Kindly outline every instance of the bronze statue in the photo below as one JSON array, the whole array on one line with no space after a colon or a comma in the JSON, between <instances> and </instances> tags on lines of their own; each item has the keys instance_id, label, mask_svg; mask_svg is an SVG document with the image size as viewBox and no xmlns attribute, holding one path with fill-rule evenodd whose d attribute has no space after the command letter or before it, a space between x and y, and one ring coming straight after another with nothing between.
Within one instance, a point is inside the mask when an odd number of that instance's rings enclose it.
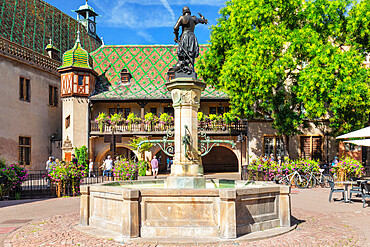
<instances>
[{"instance_id":1,"label":"bronze statue","mask_svg":"<svg viewBox=\"0 0 370 247\"><path fill-rule=\"evenodd\" d=\"M189 7L185 6L182 11L184 13L179 18L174 28L174 32L175 36L174 40L178 45L178 60L177 64L173 68L175 75L182 76L191 77L195 76L194 65L195 58L199 57L199 47L197 39L194 33L195 26L200 23L203 24L207 24L208 20L206 19L199 13L200 18L191 15ZM182 33L179 41L179 28L182 27Z\"/></svg>"}]
</instances>

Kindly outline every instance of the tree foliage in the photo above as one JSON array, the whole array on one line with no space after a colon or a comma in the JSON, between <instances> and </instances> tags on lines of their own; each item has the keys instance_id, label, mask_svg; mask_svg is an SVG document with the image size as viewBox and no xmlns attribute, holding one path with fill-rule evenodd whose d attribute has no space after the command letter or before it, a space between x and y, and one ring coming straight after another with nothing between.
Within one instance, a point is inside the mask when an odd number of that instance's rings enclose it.
<instances>
[{"instance_id":1,"label":"tree foliage","mask_svg":"<svg viewBox=\"0 0 370 247\"><path fill-rule=\"evenodd\" d=\"M365 46L369 43L367 19L361 11L368 8L370 0L362 1L358 4L349 0L310 0L306 1L294 0L287 1L283 0L229 0L221 11L221 17L212 29L209 52L199 62L199 73L207 83L211 84L229 94L233 112L247 118L271 118L275 129L283 135L288 136L298 133L305 119L330 119L330 124L335 134L344 132L362 127L367 120L370 103L367 99L370 95L368 80L368 72L363 66ZM362 28L361 33L356 32Z\"/></svg>"}]
</instances>

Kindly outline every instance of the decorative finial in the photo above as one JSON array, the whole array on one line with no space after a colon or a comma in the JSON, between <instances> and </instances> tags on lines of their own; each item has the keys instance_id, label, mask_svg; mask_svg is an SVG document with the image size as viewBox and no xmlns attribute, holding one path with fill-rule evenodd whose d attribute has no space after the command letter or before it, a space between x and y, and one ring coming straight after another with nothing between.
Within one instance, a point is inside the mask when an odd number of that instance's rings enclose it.
<instances>
[{"instance_id":1,"label":"decorative finial","mask_svg":"<svg viewBox=\"0 0 370 247\"><path fill-rule=\"evenodd\" d=\"M50 43L48 44L52 45L52 39L50 37L49 41Z\"/></svg>"},{"instance_id":2,"label":"decorative finial","mask_svg":"<svg viewBox=\"0 0 370 247\"><path fill-rule=\"evenodd\" d=\"M104 43L103 37L101 37L102 45L102 46L106 45Z\"/></svg>"}]
</instances>

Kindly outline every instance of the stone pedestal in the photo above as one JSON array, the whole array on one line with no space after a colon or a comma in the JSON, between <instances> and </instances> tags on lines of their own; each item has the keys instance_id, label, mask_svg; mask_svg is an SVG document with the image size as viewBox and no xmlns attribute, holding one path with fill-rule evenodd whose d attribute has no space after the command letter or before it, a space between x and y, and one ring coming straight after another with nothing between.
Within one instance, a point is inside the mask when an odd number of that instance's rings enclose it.
<instances>
[{"instance_id":1,"label":"stone pedestal","mask_svg":"<svg viewBox=\"0 0 370 247\"><path fill-rule=\"evenodd\" d=\"M205 179L203 176L203 168L201 158L198 154L198 112L201 93L207 84L196 78L177 78L166 83L166 87L170 91L173 103L175 118L174 142L175 150L173 164L171 167L171 173L167 181L167 186L170 188L205 188Z\"/></svg>"}]
</instances>

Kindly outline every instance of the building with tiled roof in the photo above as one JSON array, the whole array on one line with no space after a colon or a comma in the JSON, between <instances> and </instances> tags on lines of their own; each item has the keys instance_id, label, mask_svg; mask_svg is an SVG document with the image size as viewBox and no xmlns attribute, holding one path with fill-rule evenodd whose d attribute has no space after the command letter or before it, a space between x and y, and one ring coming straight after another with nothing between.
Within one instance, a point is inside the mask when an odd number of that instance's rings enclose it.
<instances>
[{"instance_id":1,"label":"building with tiled roof","mask_svg":"<svg viewBox=\"0 0 370 247\"><path fill-rule=\"evenodd\" d=\"M94 61L94 70L100 75L101 79L97 84L109 82L108 88L101 85L97 86L97 90L94 95L89 98L93 101L98 100L102 101L107 100L122 100L126 101L139 100L152 100L171 99L170 93L165 86L167 79L167 71L177 62L177 46L171 45L109 45L101 47L90 54ZM228 100L228 95L211 87L212 86L208 86L202 93L202 100ZM124 67L132 76L131 82L127 84L121 84L121 71ZM208 50L207 45L200 45L200 53L202 54Z\"/></svg>"},{"instance_id":2,"label":"building with tiled roof","mask_svg":"<svg viewBox=\"0 0 370 247\"><path fill-rule=\"evenodd\" d=\"M60 50L62 54L73 46L75 42L78 22L73 18L47 3L41 0L3 0L0 4L0 37L1 37L22 47L27 48L40 54L46 55L45 48L51 38L55 47ZM98 37L89 35L86 29L80 24L81 38L81 43L86 50L90 52L98 48L102 43Z\"/></svg>"},{"instance_id":3,"label":"building with tiled roof","mask_svg":"<svg viewBox=\"0 0 370 247\"><path fill-rule=\"evenodd\" d=\"M50 155L61 159L61 139L62 131L61 120L62 110L60 96L61 91L60 80L60 73L56 70L62 65L60 61L64 53L74 47L79 28L80 34L80 39L71 56L73 63L64 66L81 66L87 57L86 67L93 65L89 53L101 46L102 42L96 33L94 10L90 8L80 10L77 14L81 17L79 21L71 17L45 2L40 0L1 0L0 5L0 125L0 156L10 163L17 163L23 165L29 170L36 170L45 169L45 162ZM84 17L85 11L89 11L90 15ZM82 0L84 8L87 4Z\"/></svg>"}]
</instances>

